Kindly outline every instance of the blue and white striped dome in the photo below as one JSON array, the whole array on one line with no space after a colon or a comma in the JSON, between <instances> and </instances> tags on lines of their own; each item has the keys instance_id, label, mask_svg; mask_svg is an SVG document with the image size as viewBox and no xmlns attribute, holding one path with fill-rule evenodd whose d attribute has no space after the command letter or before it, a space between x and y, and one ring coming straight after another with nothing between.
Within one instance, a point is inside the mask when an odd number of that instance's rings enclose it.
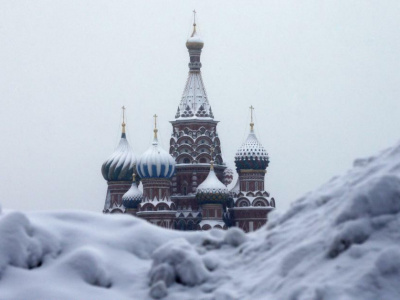
<instances>
[{"instance_id":1,"label":"blue and white striped dome","mask_svg":"<svg viewBox=\"0 0 400 300\"><path fill-rule=\"evenodd\" d=\"M137 171L138 175L142 178L171 178L175 171L175 161L172 156L160 147L159 147L157 138L155 137L151 147L139 158L137 165Z\"/></svg>"}]
</instances>

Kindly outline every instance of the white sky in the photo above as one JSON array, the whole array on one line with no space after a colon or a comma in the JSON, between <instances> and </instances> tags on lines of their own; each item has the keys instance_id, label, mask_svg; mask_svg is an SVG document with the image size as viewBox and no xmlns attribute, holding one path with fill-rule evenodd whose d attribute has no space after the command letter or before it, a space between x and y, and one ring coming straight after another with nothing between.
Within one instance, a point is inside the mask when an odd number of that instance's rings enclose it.
<instances>
[{"instance_id":1,"label":"white sky","mask_svg":"<svg viewBox=\"0 0 400 300\"><path fill-rule=\"evenodd\" d=\"M256 107L256 134L270 154L271 162L266 179L267 188L275 198L279 209L286 209L292 201L350 167L354 158L370 155L398 141L400 130L400 1L392 1L143 1L4 1L0 10L0 160L0 201L3 207L27 210L73 209L102 211L107 186L100 172L101 164L111 154L119 139L122 104L127 107L127 128L129 141L138 157L150 146L154 113L159 114L161 143L167 151L172 127L167 121L173 120L187 76L188 55L185 42L191 31L193 8L198 12L198 28L205 42L202 57L204 81L215 117L220 122L218 129L226 162L232 167L234 154L247 134L249 119L248 106Z\"/></svg>"}]
</instances>

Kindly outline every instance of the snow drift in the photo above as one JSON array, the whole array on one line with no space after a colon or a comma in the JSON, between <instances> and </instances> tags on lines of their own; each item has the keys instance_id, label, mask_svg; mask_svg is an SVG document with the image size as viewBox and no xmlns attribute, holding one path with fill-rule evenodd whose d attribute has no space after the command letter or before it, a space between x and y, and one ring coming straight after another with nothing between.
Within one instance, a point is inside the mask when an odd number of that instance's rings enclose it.
<instances>
[{"instance_id":1,"label":"snow drift","mask_svg":"<svg viewBox=\"0 0 400 300\"><path fill-rule=\"evenodd\" d=\"M362 299L400 299L400 168L400 143L374 157L355 161L353 169L343 176L334 178L317 190L296 201L285 214L272 213L266 227L254 233L246 235L235 227L225 232L218 230L188 233L162 229L130 216L115 216L79 212L35 213L3 212L0 216L0 300L43 299L193 299L216 300L244 299L333 300Z\"/></svg>"}]
</instances>

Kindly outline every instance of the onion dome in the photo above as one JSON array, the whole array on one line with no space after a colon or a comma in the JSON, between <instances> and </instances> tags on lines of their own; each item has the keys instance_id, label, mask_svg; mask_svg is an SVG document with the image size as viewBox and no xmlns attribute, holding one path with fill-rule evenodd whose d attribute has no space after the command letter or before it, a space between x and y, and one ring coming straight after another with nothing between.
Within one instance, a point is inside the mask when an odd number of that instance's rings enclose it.
<instances>
[{"instance_id":1,"label":"onion dome","mask_svg":"<svg viewBox=\"0 0 400 300\"><path fill-rule=\"evenodd\" d=\"M200 50L203 48L204 44L203 40L201 38L198 34L196 30L196 24L194 21L193 27L193 31L191 35L188 39L186 43L186 47L190 50Z\"/></svg>"},{"instance_id":2,"label":"onion dome","mask_svg":"<svg viewBox=\"0 0 400 300\"><path fill-rule=\"evenodd\" d=\"M174 173L175 169L175 161L172 156L163 149L158 145L157 132L157 127L154 130L154 139L151 147L139 158L137 166L137 170L138 174L142 179L147 178L164 178L168 179L172 177ZM156 114L154 117L157 118Z\"/></svg>"},{"instance_id":3,"label":"onion dome","mask_svg":"<svg viewBox=\"0 0 400 300\"><path fill-rule=\"evenodd\" d=\"M235 185L230 191L230 195L232 196L235 196L239 194L240 192L240 181L238 177Z\"/></svg>"},{"instance_id":4,"label":"onion dome","mask_svg":"<svg viewBox=\"0 0 400 300\"><path fill-rule=\"evenodd\" d=\"M135 177L137 176L134 172L133 176L132 185L130 189L122 196L122 202L126 209L127 208L137 208L139 203L141 203L143 198L143 194L142 193L138 188Z\"/></svg>"},{"instance_id":5,"label":"onion dome","mask_svg":"<svg viewBox=\"0 0 400 300\"><path fill-rule=\"evenodd\" d=\"M226 168L224 171L223 176L224 174L224 183L227 187L233 180L233 170L229 168Z\"/></svg>"},{"instance_id":6,"label":"onion dome","mask_svg":"<svg viewBox=\"0 0 400 300\"><path fill-rule=\"evenodd\" d=\"M210 203L224 203L228 200L229 192L226 186L219 180L214 171L214 163L215 162L211 161L210 171L206 179L197 187L196 196L197 201L201 204Z\"/></svg>"},{"instance_id":7,"label":"onion dome","mask_svg":"<svg viewBox=\"0 0 400 300\"><path fill-rule=\"evenodd\" d=\"M242 145L237 151L235 157L235 162L237 169L247 169L264 170L268 167L269 161L269 157L267 152L263 146L259 142L254 132L254 124L251 116L250 132L246 140ZM252 105L250 109L253 109Z\"/></svg>"},{"instance_id":8,"label":"onion dome","mask_svg":"<svg viewBox=\"0 0 400 300\"><path fill-rule=\"evenodd\" d=\"M102 174L105 180L110 181L130 181L133 173L135 169L136 162L136 158L131 147L128 142L126 138L124 116L124 112L123 115L122 132L120 141L114 152L112 154L102 165ZM124 106L122 110L125 110Z\"/></svg>"}]
</instances>

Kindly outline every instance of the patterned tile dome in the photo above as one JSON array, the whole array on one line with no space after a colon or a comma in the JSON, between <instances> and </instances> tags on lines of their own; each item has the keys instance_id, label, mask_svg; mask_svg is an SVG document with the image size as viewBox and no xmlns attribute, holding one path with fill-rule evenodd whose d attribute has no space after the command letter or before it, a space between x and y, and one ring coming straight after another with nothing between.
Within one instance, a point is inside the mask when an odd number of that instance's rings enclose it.
<instances>
[{"instance_id":1,"label":"patterned tile dome","mask_svg":"<svg viewBox=\"0 0 400 300\"><path fill-rule=\"evenodd\" d=\"M269 158L268 154L263 146L259 142L253 130L251 130L247 138L247 139L237 151L235 157L235 163L238 169L267 169L269 162Z\"/></svg>"}]
</instances>

